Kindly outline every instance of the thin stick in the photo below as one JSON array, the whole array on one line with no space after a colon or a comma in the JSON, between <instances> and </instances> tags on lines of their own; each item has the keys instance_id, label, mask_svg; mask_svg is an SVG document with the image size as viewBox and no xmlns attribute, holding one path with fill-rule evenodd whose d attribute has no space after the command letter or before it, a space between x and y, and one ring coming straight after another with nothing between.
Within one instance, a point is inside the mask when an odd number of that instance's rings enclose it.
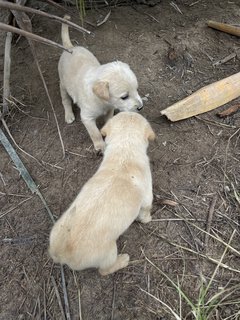
<instances>
[{"instance_id":1,"label":"thin stick","mask_svg":"<svg viewBox=\"0 0 240 320\"><path fill-rule=\"evenodd\" d=\"M81 293L80 288L78 284L76 276L74 270L73 272L74 280L77 288L78 294L78 300L79 316L79 320L82 320L82 316L81 303Z\"/></svg>"},{"instance_id":2,"label":"thin stick","mask_svg":"<svg viewBox=\"0 0 240 320\"><path fill-rule=\"evenodd\" d=\"M227 246L228 245L230 250L236 254L236 255L240 256L240 252L233 247L229 245L223 240L219 237L217 237L213 235L210 232L208 235L215 240L216 240L221 243L225 246ZM206 231L193 223L192 223L187 220L186 220L188 223L197 229L205 234L208 232ZM181 217L175 212L174 214L178 217Z\"/></svg>"},{"instance_id":3,"label":"thin stick","mask_svg":"<svg viewBox=\"0 0 240 320\"><path fill-rule=\"evenodd\" d=\"M41 70L39 62L37 58L35 47L33 43L29 38L28 40L33 56L39 72L44 88L50 104L54 117L57 128L58 133L62 148L63 154L63 158L65 158L65 149L58 122L54 107L48 90L44 77ZM21 28L25 30L32 31L32 27L31 22L28 16L23 12L17 12L19 11L12 10L13 13L16 19L18 24Z\"/></svg>"},{"instance_id":4,"label":"thin stick","mask_svg":"<svg viewBox=\"0 0 240 320\"><path fill-rule=\"evenodd\" d=\"M113 292L112 305L111 320L114 320L114 314L115 304L116 290L116 284L114 281Z\"/></svg>"},{"instance_id":5,"label":"thin stick","mask_svg":"<svg viewBox=\"0 0 240 320\"><path fill-rule=\"evenodd\" d=\"M58 288L55 280L53 276L51 276L51 278L55 291L55 292L58 302L62 316L63 320L67 319L66 318L64 312L64 311L61 300Z\"/></svg>"},{"instance_id":6,"label":"thin stick","mask_svg":"<svg viewBox=\"0 0 240 320\"><path fill-rule=\"evenodd\" d=\"M105 23L109 18L111 13L111 9L107 14L103 20L98 23L97 22L97 27L98 27Z\"/></svg>"},{"instance_id":7,"label":"thin stick","mask_svg":"<svg viewBox=\"0 0 240 320\"><path fill-rule=\"evenodd\" d=\"M140 287L140 290L145 293L149 296L151 297L162 304L164 306L174 315L175 319L180 320L181 320L181 319L172 308L165 303L161 300L157 298L157 297L146 291Z\"/></svg>"},{"instance_id":8,"label":"thin stick","mask_svg":"<svg viewBox=\"0 0 240 320\"><path fill-rule=\"evenodd\" d=\"M67 290L66 285L64 272L63 265L61 265L61 271L62 285L64 296L65 312L67 320L71 320L69 304L68 299Z\"/></svg>"},{"instance_id":9,"label":"thin stick","mask_svg":"<svg viewBox=\"0 0 240 320\"><path fill-rule=\"evenodd\" d=\"M209 211L209 212L207 220L206 228L205 239L205 246L207 249L208 245L209 235L211 227L213 216L214 211L217 199L217 195L216 194L213 198Z\"/></svg>"},{"instance_id":10,"label":"thin stick","mask_svg":"<svg viewBox=\"0 0 240 320\"><path fill-rule=\"evenodd\" d=\"M0 218L1 218L8 214L20 206L24 203L30 200L31 198L32 200L32 196L28 198L23 200L24 201L19 202L15 207L13 207L5 212L1 213Z\"/></svg>"},{"instance_id":11,"label":"thin stick","mask_svg":"<svg viewBox=\"0 0 240 320\"><path fill-rule=\"evenodd\" d=\"M43 2L47 2L51 5L65 12L66 12L72 16L73 16L78 19L80 18L76 15L73 15L72 11L69 10L63 6L51 0L39 0ZM95 27L97 26L93 23L92 23L84 18L84 23L85 23L93 27Z\"/></svg>"},{"instance_id":12,"label":"thin stick","mask_svg":"<svg viewBox=\"0 0 240 320\"><path fill-rule=\"evenodd\" d=\"M9 136L16 147L22 152L26 155L35 160L40 166L46 170L46 168L41 164L39 160L24 150L17 144L10 131L4 119L2 117L1 119L1 114L0 117L3 125ZM0 131L0 135L2 134Z\"/></svg>"},{"instance_id":13,"label":"thin stick","mask_svg":"<svg viewBox=\"0 0 240 320\"><path fill-rule=\"evenodd\" d=\"M0 140L2 144L8 153L12 160L16 166L19 172L27 185L32 192L37 194L43 203L53 223L55 222L53 215L46 202L39 190L36 184L32 178L24 165L14 149L3 132L0 127Z\"/></svg>"},{"instance_id":14,"label":"thin stick","mask_svg":"<svg viewBox=\"0 0 240 320\"><path fill-rule=\"evenodd\" d=\"M228 250L234 236L236 232L236 229L234 229L227 245L226 246L222 255L217 266L214 271L208 284L205 290L205 294L207 294L208 291L216 274L217 274L219 268L226 254L227 250Z\"/></svg>"},{"instance_id":15,"label":"thin stick","mask_svg":"<svg viewBox=\"0 0 240 320\"><path fill-rule=\"evenodd\" d=\"M223 64L227 62L236 57L236 53L234 52L230 54L224 58L221 59L213 63L213 67L214 65L215 67Z\"/></svg>"},{"instance_id":16,"label":"thin stick","mask_svg":"<svg viewBox=\"0 0 240 320\"><path fill-rule=\"evenodd\" d=\"M189 248L183 246L171 241L165 237L159 234L157 234L154 232L152 232L152 234L159 238L164 240L168 243L173 246L184 250L192 253L208 260L215 264L217 264L220 262L208 256L195 251ZM235 272L240 274L240 270L235 269L230 267L227 265L223 263L220 263L220 266L225 269ZM231 247L229 246L229 248L233 248Z\"/></svg>"},{"instance_id":17,"label":"thin stick","mask_svg":"<svg viewBox=\"0 0 240 320\"><path fill-rule=\"evenodd\" d=\"M29 7L23 6L5 1L0 0L0 8L5 8L7 9L21 11L35 14L43 16L57 21L58 22L67 24L72 27L78 30L79 31L84 32L88 34L90 34L92 33L88 30L70 21L67 21L63 18L50 14L47 13L40 10L37 10Z\"/></svg>"},{"instance_id":18,"label":"thin stick","mask_svg":"<svg viewBox=\"0 0 240 320\"><path fill-rule=\"evenodd\" d=\"M152 219L152 222L158 222L173 221L187 221L202 222L206 220L202 219L197 219L191 218L193 219L176 218L163 218L161 219Z\"/></svg>"},{"instance_id":19,"label":"thin stick","mask_svg":"<svg viewBox=\"0 0 240 320\"><path fill-rule=\"evenodd\" d=\"M40 74L41 79L43 83L45 91L49 101L54 117L57 128L58 133L62 149L63 154L63 158L65 158L65 149L61 133L57 118L55 110L50 96L49 93L45 80L40 67L38 60L36 56L35 48L32 43L32 45L29 46L32 46L32 51L34 58L36 64L39 72Z\"/></svg>"},{"instance_id":20,"label":"thin stick","mask_svg":"<svg viewBox=\"0 0 240 320\"><path fill-rule=\"evenodd\" d=\"M30 32L25 31L21 29L17 28L14 27L0 22L0 30L1 30L9 32L16 33L32 40L35 41L48 45L56 47L71 53L72 52L67 49L66 49L61 45L53 41L42 37L37 35Z\"/></svg>"},{"instance_id":21,"label":"thin stick","mask_svg":"<svg viewBox=\"0 0 240 320\"><path fill-rule=\"evenodd\" d=\"M10 96L10 78L11 58L11 50L12 34L11 32L7 32L7 34L5 44L4 63L4 71L3 90L3 116L7 113L9 112L8 104L8 100Z\"/></svg>"},{"instance_id":22,"label":"thin stick","mask_svg":"<svg viewBox=\"0 0 240 320\"><path fill-rule=\"evenodd\" d=\"M227 163L228 152L231 140L240 130L240 128L238 128L229 138L227 144L225 152L224 167L223 171L224 173L224 185L225 187L226 179Z\"/></svg>"},{"instance_id":23,"label":"thin stick","mask_svg":"<svg viewBox=\"0 0 240 320\"><path fill-rule=\"evenodd\" d=\"M47 320L46 304L46 291L45 282L44 280L43 287L43 300L44 314L44 320Z\"/></svg>"}]
</instances>

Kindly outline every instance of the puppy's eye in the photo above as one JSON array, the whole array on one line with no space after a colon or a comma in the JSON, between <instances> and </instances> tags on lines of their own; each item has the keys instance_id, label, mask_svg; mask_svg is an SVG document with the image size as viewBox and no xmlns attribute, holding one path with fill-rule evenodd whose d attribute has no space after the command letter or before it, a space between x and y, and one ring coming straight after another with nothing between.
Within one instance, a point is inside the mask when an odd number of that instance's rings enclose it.
<instances>
[{"instance_id":1,"label":"puppy's eye","mask_svg":"<svg viewBox=\"0 0 240 320\"><path fill-rule=\"evenodd\" d=\"M125 94L127 95L122 96L121 99L124 100L128 99L129 98L129 94Z\"/></svg>"}]
</instances>

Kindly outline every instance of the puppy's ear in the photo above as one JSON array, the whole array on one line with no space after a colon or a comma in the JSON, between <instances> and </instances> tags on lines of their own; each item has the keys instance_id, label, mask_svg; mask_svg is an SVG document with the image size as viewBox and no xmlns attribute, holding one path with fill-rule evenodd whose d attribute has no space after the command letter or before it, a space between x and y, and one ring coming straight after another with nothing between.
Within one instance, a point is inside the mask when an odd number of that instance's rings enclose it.
<instances>
[{"instance_id":1,"label":"puppy's ear","mask_svg":"<svg viewBox=\"0 0 240 320\"><path fill-rule=\"evenodd\" d=\"M105 137L109 135L111 128L111 120L109 120L103 127L100 131L103 137Z\"/></svg>"},{"instance_id":2,"label":"puppy's ear","mask_svg":"<svg viewBox=\"0 0 240 320\"><path fill-rule=\"evenodd\" d=\"M156 135L150 125L151 124L147 124L147 126L145 130L145 134L147 139L150 141L154 141L156 137Z\"/></svg>"},{"instance_id":3,"label":"puppy's ear","mask_svg":"<svg viewBox=\"0 0 240 320\"><path fill-rule=\"evenodd\" d=\"M99 81L95 82L92 89L95 95L104 100L108 101L110 97L109 94L109 83L106 81Z\"/></svg>"}]
</instances>

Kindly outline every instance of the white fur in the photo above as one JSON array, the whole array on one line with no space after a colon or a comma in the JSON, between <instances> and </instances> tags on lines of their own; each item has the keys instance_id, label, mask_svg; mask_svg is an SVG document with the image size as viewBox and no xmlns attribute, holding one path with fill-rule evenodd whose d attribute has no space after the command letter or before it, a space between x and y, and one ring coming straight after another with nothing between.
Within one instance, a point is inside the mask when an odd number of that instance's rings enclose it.
<instances>
[{"instance_id":1,"label":"white fur","mask_svg":"<svg viewBox=\"0 0 240 320\"><path fill-rule=\"evenodd\" d=\"M104 276L128 265L129 258L127 254L117 254L116 239L137 219L144 223L151 221L150 213L152 202L152 181L149 160L146 153L149 140L153 140L155 136L148 122L140 114L129 112L123 112L110 119L101 131L106 138L106 148L103 160L98 170L90 180L85 184L75 200L56 223L51 231L49 252L54 261L63 264L68 264L73 270L81 270L93 267L98 268L100 273Z\"/></svg>"},{"instance_id":2,"label":"white fur","mask_svg":"<svg viewBox=\"0 0 240 320\"><path fill-rule=\"evenodd\" d=\"M68 29L67 25L63 24L62 29L62 40L65 47L69 49L72 53L63 52L60 58L58 66L60 81L60 86L62 101L65 111L65 122L72 123L75 119L72 109L72 101L78 105L81 110L81 118L93 142L95 149L103 151L105 145L101 135L96 125L96 119L100 116L105 115L106 121L112 117L115 109L122 111L136 111L141 109L143 104L138 92L138 83L136 77L128 65L119 61L101 65L93 54L83 47L73 47L69 38ZM125 100L121 98L128 96Z\"/></svg>"}]
</instances>

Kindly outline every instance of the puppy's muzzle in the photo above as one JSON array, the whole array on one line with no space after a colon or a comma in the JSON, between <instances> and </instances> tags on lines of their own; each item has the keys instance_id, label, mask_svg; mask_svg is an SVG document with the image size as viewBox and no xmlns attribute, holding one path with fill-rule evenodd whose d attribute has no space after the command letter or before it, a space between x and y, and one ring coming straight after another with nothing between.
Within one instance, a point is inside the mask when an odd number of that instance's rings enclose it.
<instances>
[{"instance_id":1,"label":"puppy's muzzle","mask_svg":"<svg viewBox=\"0 0 240 320\"><path fill-rule=\"evenodd\" d=\"M137 110L140 111L143 107L143 105L141 105L137 107Z\"/></svg>"}]
</instances>

